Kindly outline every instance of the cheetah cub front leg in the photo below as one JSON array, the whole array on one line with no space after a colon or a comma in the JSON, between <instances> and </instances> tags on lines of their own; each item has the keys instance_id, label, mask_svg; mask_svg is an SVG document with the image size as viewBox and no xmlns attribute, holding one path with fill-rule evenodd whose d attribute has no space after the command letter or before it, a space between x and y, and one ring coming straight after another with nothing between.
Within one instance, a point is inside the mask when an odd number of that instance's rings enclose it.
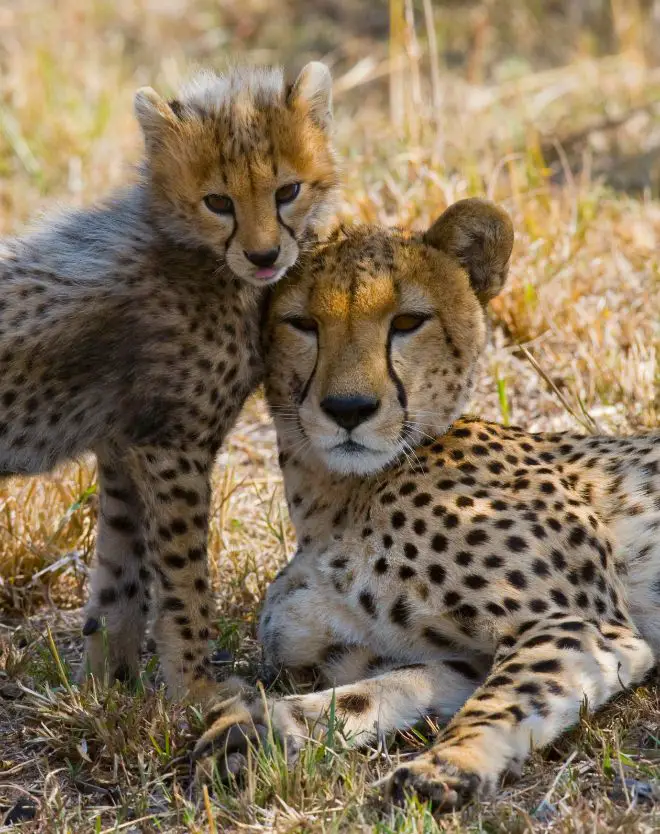
<instances>
[{"instance_id":1,"label":"cheetah cub front leg","mask_svg":"<svg viewBox=\"0 0 660 834\"><path fill-rule=\"evenodd\" d=\"M623 688L642 680L654 663L652 650L629 623L597 624L568 614L556 619L538 623L519 637L515 646L498 651L490 676L450 722L430 750L394 771L387 784L388 795L397 802L413 793L431 802L437 810L445 811L457 808L476 794L493 792L505 770L518 770L532 747L544 747L577 721L584 698L591 708L597 708Z\"/></svg>"},{"instance_id":2,"label":"cheetah cub front leg","mask_svg":"<svg viewBox=\"0 0 660 834\"><path fill-rule=\"evenodd\" d=\"M206 450L182 450L157 447L132 448L124 458L99 454L101 501L96 567L84 631L87 641L85 666L97 676L109 675L123 679L136 676L149 606L149 581L153 578L153 632L169 694L175 698L185 697L204 706L224 695L210 674L209 641L213 602L208 578L207 541L212 458Z\"/></svg>"},{"instance_id":3,"label":"cheetah cub front leg","mask_svg":"<svg viewBox=\"0 0 660 834\"><path fill-rule=\"evenodd\" d=\"M144 636L148 611L150 573L145 563L145 547L141 496L131 476L127 461L119 455L104 451L97 454L98 470L99 505L95 565L91 578L91 589L83 632L85 639L85 659L81 668L81 677L90 672L99 680L112 679L128 680L136 679L139 673L140 652Z\"/></svg>"},{"instance_id":4,"label":"cheetah cub front leg","mask_svg":"<svg viewBox=\"0 0 660 834\"><path fill-rule=\"evenodd\" d=\"M211 490L210 478L213 460L208 450L153 447L141 447L131 452L134 479L140 486L144 514L146 557L154 577L154 598L153 635L157 645L162 670L171 698L185 697L204 706L213 700L218 688L211 674L209 644L213 600L208 575L207 543Z\"/></svg>"}]
</instances>

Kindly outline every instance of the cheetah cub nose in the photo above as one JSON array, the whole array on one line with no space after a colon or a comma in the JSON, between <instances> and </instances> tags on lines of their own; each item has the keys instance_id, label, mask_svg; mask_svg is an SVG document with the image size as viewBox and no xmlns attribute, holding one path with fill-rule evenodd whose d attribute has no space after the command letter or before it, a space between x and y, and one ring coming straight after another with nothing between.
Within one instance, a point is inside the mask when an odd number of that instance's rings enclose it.
<instances>
[{"instance_id":1,"label":"cheetah cub nose","mask_svg":"<svg viewBox=\"0 0 660 834\"><path fill-rule=\"evenodd\" d=\"M247 259L256 266L262 268L272 267L275 263L280 251L279 246L268 250L260 251L244 251L244 254Z\"/></svg>"},{"instance_id":2,"label":"cheetah cub nose","mask_svg":"<svg viewBox=\"0 0 660 834\"><path fill-rule=\"evenodd\" d=\"M376 398L362 395L351 395L347 396L327 396L319 403L322 409L335 423L349 431L355 428L375 414L379 407L380 403Z\"/></svg>"}]
</instances>

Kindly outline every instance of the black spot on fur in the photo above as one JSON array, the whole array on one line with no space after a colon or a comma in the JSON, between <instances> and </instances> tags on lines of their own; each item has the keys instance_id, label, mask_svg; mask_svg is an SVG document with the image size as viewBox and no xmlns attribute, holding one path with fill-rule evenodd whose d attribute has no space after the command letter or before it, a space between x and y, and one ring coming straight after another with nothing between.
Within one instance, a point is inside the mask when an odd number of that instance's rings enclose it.
<instances>
[{"instance_id":1,"label":"black spot on fur","mask_svg":"<svg viewBox=\"0 0 660 834\"><path fill-rule=\"evenodd\" d=\"M357 693L346 693L336 697L336 705L338 709L348 713L361 714L367 711L371 704L371 700L367 694Z\"/></svg>"},{"instance_id":2,"label":"black spot on fur","mask_svg":"<svg viewBox=\"0 0 660 834\"><path fill-rule=\"evenodd\" d=\"M474 681L478 681L481 676L475 668L465 661L457 659L445 659L443 661L444 665L467 678L469 680Z\"/></svg>"},{"instance_id":3,"label":"black spot on fur","mask_svg":"<svg viewBox=\"0 0 660 834\"><path fill-rule=\"evenodd\" d=\"M390 618L392 622L402 627L406 627L409 625L410 617L410 605L406 598L401 594L395 601L390 611Z\"/></svg>"}]
</instances>

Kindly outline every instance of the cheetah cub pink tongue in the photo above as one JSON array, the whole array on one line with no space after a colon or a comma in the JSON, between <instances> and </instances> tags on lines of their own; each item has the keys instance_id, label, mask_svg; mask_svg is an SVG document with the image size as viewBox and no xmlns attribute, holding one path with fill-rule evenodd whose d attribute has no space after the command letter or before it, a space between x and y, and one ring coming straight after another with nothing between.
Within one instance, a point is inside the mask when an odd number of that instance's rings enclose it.
<instances>
[{"instance_id":1,"label":"cheetah cub pink tongue","mask_svg":"<svg viewBox=\"0 0 660 834\"><path fill-rule=\"evenodd\" d=\"M486 334L484 306L504 285L513 241L510 219L502 210L483 200L464 200L447 209L423 236L369 227L344 229L309 255L296 276L275 288L266 323L266 389L276 426L289 507L300 550L269 587L259 631L268 663L293 673L315 666L330 689L267 700L237 691L214 716L197 749L200 760L219 749L221 769L231 773L242 763L248 738L257 741L269 721L284 740L291 760L305 737L324 734L330 712L348 744L373 744L380 735L433 715L448 722L428 751L393 771L384 783L387 795L398 802L415 793L441 810L453 809L479 793L495 789L502 774L521 765L532 746L544 746L577 720L585 698L594 707L646 675L659 642L657 594L660 554L657 533L660 486L660 435L624 439L558 434L534 434L461 415L470 395Z\"/></svg>"}]
</instances>

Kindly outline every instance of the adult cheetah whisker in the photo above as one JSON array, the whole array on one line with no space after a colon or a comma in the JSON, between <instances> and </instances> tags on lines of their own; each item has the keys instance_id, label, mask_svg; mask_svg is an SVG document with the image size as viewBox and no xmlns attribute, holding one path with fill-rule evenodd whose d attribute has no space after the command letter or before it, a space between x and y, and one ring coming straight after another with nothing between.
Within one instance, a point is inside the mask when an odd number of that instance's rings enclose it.
<instances>
[{"instance_id":1,"label":"adult cheetah whisker","mask_svg":"<svg viewBox=\"0 0 660 834\"><path fill-rule=\"evenodd\" d=\"M298 457L304 452L308 450L312 447L312 443L309 437L303 435L289 450L287 447L287 453L294 457Z\"/></svg>"},{"instance_id":2,"label":"adult cheetah whisker","mask_svg":"<svg viewBox=\"0 0 660 834\"><path fill-rule=\"evenodd\" d=\"M405 458L409 465L413 470L417 468L421 465L415 455L414 459L410 452L410 447L402 442L400 448L401 452Z\"/></svg>"},{"instance_id":3,"label":"adult cheetah whisker","mask_svg":"<svg viewBox=\"0 0 660 834\"><path fill-rule=\"evenodd\" d=\"M298 410L293 406L279 406L275 405L270 408L271 412L278 414L284 415L297 416Z\"/></svg>"},{"instance_id":4,"label":"adult cheetah whisker","mask_svg":"<svg viewBox=\"0 0 660 834\"><path fill-rule=\"evenodd\" d=\"M288 440L297 439L301 437L301 433L299 428L297 424L293 420L289 420L290 425L285 424L281 431L278 428L278 431L283 439Z\"/></svg>"},{"instance_id":5,"label":"adult cheetah whisker","mask_svg":"<svg viewBox=\"0 0 660 834\"><path fill-rule=\"evenodd\" d=\"M415 449L407 440L401 439L401 443L404 454L411 464L414 470L416 468L420 469L424 468L416 453Z\"/></svg>"},{"instance_id":6,"label":"adult cheetah whisker","mask_svg":"<svg viewBox=\"0 0 660 834\"><path fill-rule=\"evenodd\" d=\"M424 423L412 422L409 421L404 424L406 428L412 433L413 432L429 440L434 441L437 439L437 435L432 435L422 430L420 427Z\"/></svg>"}]
</instances>

